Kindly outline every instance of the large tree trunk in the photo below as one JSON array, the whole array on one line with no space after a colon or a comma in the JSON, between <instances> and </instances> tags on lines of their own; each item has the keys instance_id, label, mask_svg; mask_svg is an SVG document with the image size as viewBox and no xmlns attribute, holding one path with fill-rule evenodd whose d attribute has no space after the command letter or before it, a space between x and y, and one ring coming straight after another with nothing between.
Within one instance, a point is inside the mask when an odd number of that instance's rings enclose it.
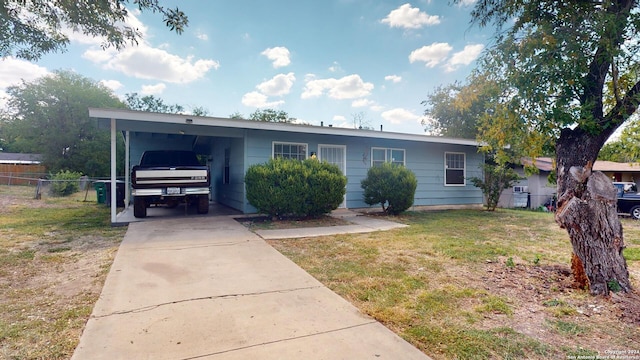
<instances>
[{"instance_id":1,"label":"large tree trunk","mask_svg":"<svg viewBox=\"0 0 640 360\"><path fill-rule=\"evenodd\" d=\"M616 190L611 181L602 172L592 172L592 166L604 141L603 136L590 135L578 129L574 130L564 129L556 143L557 169L558 209L556 213L556 222L568 232L574 252L574 259L571 264L576 281L587 278L589 283L580 285L589 287L591 294L608 294L609 290L620 290L626 292L631 290L627 266L622 254L624 247L622 226L617 215L616 202Z\"/></svg>"}]
</instances>

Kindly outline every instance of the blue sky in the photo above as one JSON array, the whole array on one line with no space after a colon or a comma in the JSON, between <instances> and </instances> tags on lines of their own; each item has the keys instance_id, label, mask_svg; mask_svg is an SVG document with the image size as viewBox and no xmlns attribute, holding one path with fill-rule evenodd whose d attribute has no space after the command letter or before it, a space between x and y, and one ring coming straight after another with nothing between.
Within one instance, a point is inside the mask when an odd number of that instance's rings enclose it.
<instances>
[{"instance_id":1,"label":"blue sky","mask_svg":"<svg viewBox=\"0 0 640 360\"><path fill-rule=\"evenodd\" d=\"M0 97L6 87L23 79L28 81L57 69L69 69L104 83L120 96L132 92L160 97L168 104L181 104L188 110L196 106L205 107L211 116L226 117L237 112L247 116L258 108L272 108L286 111L289 115L307 123L351 127L355 114L362 114L366 122L377 130L382 124L385 130L409 133L424 133L420 122L424 109L421 103L436 86L465 79L475 65L475 60L490 41L492 32L469 26L469 12L474 0L468 0L466 5L450 5L444 0L389 1L359 0L328 0L268 1L258 0L208 1L184 0L161 2L170 7L178 7L189 16L189 26L181 36L165 28L158 14L133 12L128 22L139 28L144 37L138 46L130 46L120 52L100 49L100 40L72 33L72 41L66 53L46 55L34 64L10 58L0 62Z\"/></svg>"}]
</instances>

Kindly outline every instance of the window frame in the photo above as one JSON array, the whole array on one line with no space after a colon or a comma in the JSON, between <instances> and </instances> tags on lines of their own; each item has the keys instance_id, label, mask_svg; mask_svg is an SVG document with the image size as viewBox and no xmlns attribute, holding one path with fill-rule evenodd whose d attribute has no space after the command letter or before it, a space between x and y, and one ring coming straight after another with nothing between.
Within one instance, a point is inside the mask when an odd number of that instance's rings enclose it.
<instances>
[{"instance_id":1,"label":"window frame","mask_svg":"<svg viewBox=\"0 0 640 360\"><path fill-rule=\"evenodd\" d=\"M271 158L275 160L275 147L277 144L280 145L289 145L304 146L305 148L304 155L304 159L297 159L296 157L296 160L300 160L302 161L308 159L309 155L309 148L308 143L287 142L285 141L272 141L272 151ZM288 157L286 158L290 159L293 157Z\"/></svg>"},{"instance_id":2,"label":"window frame","mask_svg":"<svg viewBox=\"0 0 640 360\"><path fill-rule=\"evenodd\" d=\"M383 163L399 164L406 167L406 149L399 148L377 147L372 147L370 155L370 163L371 167L379 165L376 164L380 163L380 160L375 160L373 155L375 150L383 150L385 155ZM402 162L398 161L393 161L393 151L401 151L403 154L403 158Z\"/></svg>"},{"instance_id":3,"label":"window frame","mask_svg":"<svg viewBox=\"0 0 640 360\"><path fill-rule=\"evenodd\" d=\"M466 186L466 153L462 152L444 152L444 186L462 187ZM462 170L462 183L453 183L451 184L447 182L447 174L448 170ZM448 168L448 163L447 159L448 155L462 155L463 167L461 168Z\"/></svg>"}]
</instances>

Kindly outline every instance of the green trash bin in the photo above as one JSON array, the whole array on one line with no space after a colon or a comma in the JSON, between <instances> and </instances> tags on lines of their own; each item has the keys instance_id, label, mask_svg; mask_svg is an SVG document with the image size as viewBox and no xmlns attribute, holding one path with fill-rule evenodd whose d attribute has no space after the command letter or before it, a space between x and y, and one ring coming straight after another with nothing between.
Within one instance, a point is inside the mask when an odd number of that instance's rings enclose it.
<instances>
[{"instance_id":1,"label":"green trash bin","mask_svg":"<svg viewBox=\"0 0 640 360\"><path fill-rule=\"evenodd\" d=\"M97 203L100 204L104 204L106 203L107 191L106 183L103 181L97 181L94 183L94 187L96 191L97 199Z\"/></svg>"}]
</instances>

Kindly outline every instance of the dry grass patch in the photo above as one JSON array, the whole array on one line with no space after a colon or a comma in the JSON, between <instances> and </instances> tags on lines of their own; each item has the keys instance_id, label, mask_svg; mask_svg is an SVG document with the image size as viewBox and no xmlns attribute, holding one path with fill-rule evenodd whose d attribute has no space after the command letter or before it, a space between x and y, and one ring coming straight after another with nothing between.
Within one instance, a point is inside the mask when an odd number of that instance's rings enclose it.
<instances>
[{"instance_id":1,"label":"dry grass patch","mask_svg":"<svg viewBox=\"0 0 640 360\"><path fill-rule=\"evenodd\" d=\"M127 228L112 228L109 221L109 209L103 205L96 204L95 194L85 202L83 193L67 198L48 198L41 200L33 200L34 189L27 187L12 187L0 186L0 200L2 215L0 219L0 359L67 359L71 357L86 322L98 297L118 246Z\"/></svg>"},{"instance_id":2,"label":"dry grass patch","mask_svg":"<svg viewBox=\"0 0 640 360\"><path fill-rule=\"evenodd\" d=\"M434 358L565 358L569 356L603 354L607 350L640 349L639 323L622 310L615 298L594 298L582 289L573 289L569 266L571 248L566 233L554 224L553 214L503 210L494 212L462 211L412 212L391 219L411 225L406 228L384 232L315 238L269 241L273 246L305 269L330 288ZM637 275L640 261L634 260L635 249L639 249L640 222L623 219L628 248L626 252L634 286L640 286ZM632 304L640 305L635 299Z\"/></svg>"}]
</instances>

